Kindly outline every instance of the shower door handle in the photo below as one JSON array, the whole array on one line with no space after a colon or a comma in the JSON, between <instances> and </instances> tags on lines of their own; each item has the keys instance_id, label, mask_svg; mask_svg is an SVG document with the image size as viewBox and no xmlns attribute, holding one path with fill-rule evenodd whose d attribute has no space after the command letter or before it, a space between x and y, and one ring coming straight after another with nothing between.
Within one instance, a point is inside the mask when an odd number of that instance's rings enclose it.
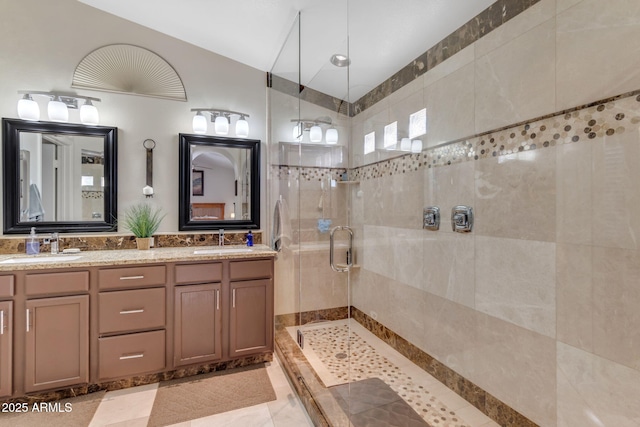
<instances>
[{"instance_id":1,"label":"shower door handle","mask_svg":"<svg viewBox=\"0 0 640 427\"><path fill-rule=\"evenodd\" d=\"M353 255L352 251L353 243L353 232L351 228L347 226L337 226L332 229L330 233L330 265L333 270L337 272L349 272L353 264ZM349 245L347 251L347 263L339 265L335 264L334 259L334 233L337 231L343 231L348 231L349 237Z\"/></svg>"}]
</instances>

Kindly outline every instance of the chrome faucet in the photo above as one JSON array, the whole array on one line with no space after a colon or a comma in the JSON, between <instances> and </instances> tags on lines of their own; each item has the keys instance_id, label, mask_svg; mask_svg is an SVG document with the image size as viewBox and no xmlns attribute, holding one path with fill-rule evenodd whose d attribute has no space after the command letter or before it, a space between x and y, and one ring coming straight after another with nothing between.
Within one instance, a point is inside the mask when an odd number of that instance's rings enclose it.
<instances>
[{"instance_id":1,"label":"chrome faucet","mask_svg":"<svg viewBox=\"0 0 640 427\"><path fill-rule=\"evenodd\" d=\"M219 234L218 238L219 242L219 246L224 246L224 229L219 229Z\"/></svg>"},{"instance_id":2,"label":"chrome faucet","mask_svg":"<svg viewBox=\"0 0 640 427\"><path fill-rule=\"evenodd\" d=\"M51 254L58 254L59 252L59 237L57 232L53 232L51 236L50 241L50 246Z\"/></svg>"}]
</instances>

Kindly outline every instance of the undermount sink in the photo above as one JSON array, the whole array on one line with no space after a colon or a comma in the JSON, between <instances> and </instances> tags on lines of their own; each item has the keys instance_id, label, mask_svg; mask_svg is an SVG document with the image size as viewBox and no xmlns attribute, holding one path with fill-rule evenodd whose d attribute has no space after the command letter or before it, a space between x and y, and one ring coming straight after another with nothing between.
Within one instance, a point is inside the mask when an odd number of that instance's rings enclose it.
<instances>
[{"instance_id":1,"label":"undermount sink","mask_svg":"<svg viewBox=\"0 0 640 427\"><path fill-rule=\"evenodd\" d=\"M253 249L247 248L218 248L216 249L206 249L194 250L194 254L209 254L220 255L240 253L249 253L253 252Z\"/></svg>"},{"instance_id":2,"label":"undermount sink","mask_svg":"<svg viewBox=\"0 0 640 427\"><path fill-rule=\"evenodd\" d=\"M37 257L25 257L11 258L0 262L0 264L23 264L27 263L34 264L42 263L59 262L73 261L82 258L80 255L76 256L68 256L63 256Z\"/></svg>"}]
</instances>

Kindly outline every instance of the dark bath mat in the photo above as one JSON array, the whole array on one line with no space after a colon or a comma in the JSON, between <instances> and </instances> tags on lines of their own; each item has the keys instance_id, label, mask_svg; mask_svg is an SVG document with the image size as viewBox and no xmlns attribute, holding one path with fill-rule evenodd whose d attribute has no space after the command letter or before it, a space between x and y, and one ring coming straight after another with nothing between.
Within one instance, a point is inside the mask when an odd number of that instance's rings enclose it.
<instances>
[{"instance_id":1,"label":"dark bath mat","mask_svg":"<svg viewBox=\"0 0 640 427\"><path fill-rule=\"evenodd\" d=\"M344 412L348 413L353 427L387 427L391 426L406 427L429 427L428 423L422 418L393 390L379 378L371 378L364 380L336 386L330 388L331 392Z\"/></svg>"}]
</instances>

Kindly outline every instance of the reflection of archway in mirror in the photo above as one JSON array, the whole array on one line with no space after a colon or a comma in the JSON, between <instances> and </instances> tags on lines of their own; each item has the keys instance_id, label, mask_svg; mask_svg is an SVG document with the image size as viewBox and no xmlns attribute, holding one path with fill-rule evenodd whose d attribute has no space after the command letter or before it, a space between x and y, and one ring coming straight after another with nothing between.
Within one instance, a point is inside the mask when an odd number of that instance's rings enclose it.
<instances>
[{"instance_id":1,"label":"reflection of archway in mirror","mask_svg":"<svg viewBox=\"0 0 640 427\"><path fill-rule=\"evenodd\" d=\"M220 212L208 212L204 211L200 214L213 217L210 219L233 219L235 215L235 207L237 202L236 181L237 174L234 159L226 150L217 148L214 152L209 146L199 150L195 150L192 154L192 171L203 171L197 178L203 181L198 183L200 191L194 191L194 183L192 179L191 204L195 204L200 206L216 204L220 206ZM200 215L194 211L192 217Z\"/></svg>"},{"instance_id":2,"label":"reflection of archway in mirror","mask_svg":"<svg viewBox=\"0 0 640 427\"><path fill-rule=\"evenodd\" d=\"M201 135L179 134L179 231L227 229L252 229L259 228L260 205L260 172L259 168L260 154L260 141L236 138L216 137Z\"/></svg>"}]
</instances>

